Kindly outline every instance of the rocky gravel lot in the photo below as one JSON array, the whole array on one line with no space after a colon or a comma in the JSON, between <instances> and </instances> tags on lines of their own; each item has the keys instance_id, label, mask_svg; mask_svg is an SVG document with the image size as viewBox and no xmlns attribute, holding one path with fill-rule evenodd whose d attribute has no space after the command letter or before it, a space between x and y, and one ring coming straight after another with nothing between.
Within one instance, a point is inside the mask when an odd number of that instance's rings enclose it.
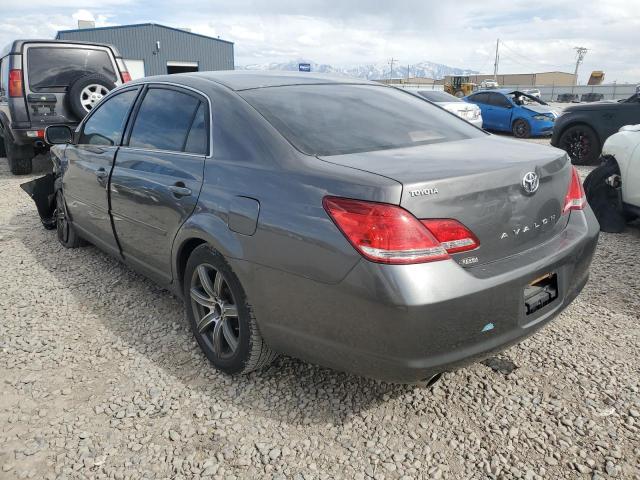
<instances>
[{"instance_id":1,"label":"rocky gravel lot","mask_svg":"<svg viewBox=\"0 0 640 480\"><path fill-rule=\"evenodd\" d=\"M636 223L620 235L602 234L590 281L580 297L545 330L499 356L492 369L480 363L446 375L432 388L385 384L282 358L263 371L232 379L213 370L199 350L184 321L181 301L93 247L67 251L56 242L55 233L41 228L34 206L18 185L30 177L11 177L4 159L0 161L0 405L0 479L42 479L237 478L310 479L483 478L568 479L640 478L640 228Z\"/></svg>"}]
</instances>

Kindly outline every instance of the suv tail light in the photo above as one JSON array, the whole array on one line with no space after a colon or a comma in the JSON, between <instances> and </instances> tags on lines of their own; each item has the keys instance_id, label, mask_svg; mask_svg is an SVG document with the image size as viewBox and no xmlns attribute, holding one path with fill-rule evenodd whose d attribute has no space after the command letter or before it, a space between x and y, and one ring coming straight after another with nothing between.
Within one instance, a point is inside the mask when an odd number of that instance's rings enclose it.
<instances>
[{"instance_id":1,"label":"suv tail light","mask_svg":"<svg viewBox=\"0 0 640 480\"><path fill-rule=\"evenodd\" d=\"M571 178L565 200L563 210L563 214L572 210L582 210L587 202L585 193L576 168L572 166Z\"/></svg>"},{"instance_id":2,"label":"suv tail light","mask_svg":"<svg viewBox=\"0 0 640 480\"><path fill-rule=\"evenodd\" d=\"M10 97L23 97L23 89L22 70L18 69L13 69L9 71L8 91Z\"/></svg>"},{"instance_id":3,"label":"suv tail light","mask_svg":"<svg viewBox=\"0 0 640 480\"><path fill-rule=\"evenodd\" d=\"M334 197L324 197L323 206L336 225L358 252L371 261L389 264L414 264L449 259L449 254L477 247L479 243L473 234L465 227L454 220L449 219L420 221L404 209L394 205ZM470 238L473 242L473 246L468 242Z\"/></svg>"},{"instance_id":4,"label":"suv tail light","mask_svg":"<svg viewBox=\"0 0 640 480\"><path fill-rule=\"evenodd\" d=\"M122 82L125 83L129 82L131 81L131 77L128 71L122 71L121 74Z\"/></svg>"}]
</instances>

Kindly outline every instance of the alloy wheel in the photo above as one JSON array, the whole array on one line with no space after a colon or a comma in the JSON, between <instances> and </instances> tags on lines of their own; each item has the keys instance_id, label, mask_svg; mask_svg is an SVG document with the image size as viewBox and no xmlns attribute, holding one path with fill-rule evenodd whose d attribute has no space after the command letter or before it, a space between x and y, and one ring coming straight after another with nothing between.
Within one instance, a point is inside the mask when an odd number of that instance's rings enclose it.
<instances>
[{"instance_id":1,"label":"alloy wheel","mask_svg":"<svg viewBox=\"0 0 640 480\"><path fill-rule=\"evenodd\" d=\"M232 357L238 349L240 344L240 331L237 305L227 282L222 273L209 264L201 264L193 272L190 289L191 304L198 332L208 347L218 356L222 358Z\"/></svg>"},{"instance_id":2,"label":"alloy wheel","mask_svg":"<svg viewBox=\"0 0 640 480\"><path fill-rule=\"evenodd\" d=\"M588 156L592 147L590 138L583 130L573 130L565 137L562 148L569 153L569 156L573 159L580 161Z\"/></svg>"},{"instance_id":3,"label":"alloy wheel","mask_svg":"<svg viewBox=\"0 0 640 480\"><path fill-rule=\"evenodd\" d=\"M109 93L109 89L103 85L97 84L90 84L83 89L80 94L80 102L83 108L88 112L92 110L95 106L103 97Z\"/></svg>"}]
</instances>

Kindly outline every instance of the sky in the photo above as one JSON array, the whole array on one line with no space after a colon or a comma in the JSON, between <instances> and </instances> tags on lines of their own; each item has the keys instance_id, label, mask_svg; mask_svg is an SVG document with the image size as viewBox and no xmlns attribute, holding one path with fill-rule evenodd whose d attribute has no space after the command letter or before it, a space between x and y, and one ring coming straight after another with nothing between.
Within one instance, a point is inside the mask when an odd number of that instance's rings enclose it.
<instances>
[{"instance_id":1,"label":"sky","mask_svg":"<svg viewBox=\"0 0 640 480\"><path fill-rule=\"evenodd\" d=\"M95 21L97 26L152 22L163 24L233 41L235 45L236 65L284 62L301 59L338 66L388 63L391 58L404 65L427 61L493 74L496 39L501 39L499 73L523 73L560 70L572 72L575 67L575 46L589 48L580 70L580 83L585 83L592 70L605 70L606 82L640 83L640 0L565 0L507 1L491 0L457 1L407 0L393 2L378 0L360 1L278 0L262 1L240 0L184 0L143 2L132 0L100 0L95 8L80 0L30 0L26 3L3 1L0 21L0 45L17 38L53 38L58 30L76 28L78 19Z\"/></svg>"}]
</instances>

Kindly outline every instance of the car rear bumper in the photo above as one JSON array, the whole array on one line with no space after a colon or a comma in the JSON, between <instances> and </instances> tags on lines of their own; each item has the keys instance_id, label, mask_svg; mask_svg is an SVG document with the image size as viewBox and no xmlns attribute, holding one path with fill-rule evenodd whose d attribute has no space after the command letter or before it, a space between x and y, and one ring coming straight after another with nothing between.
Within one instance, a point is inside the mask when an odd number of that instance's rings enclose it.
<instances>
[{"instance_id":1,"label":"car rear bumper","mask_svg":"<svg viewBox=\"0 0 640 480\"><path fill-rule=\"evenodd\" d=\"M598 240L599 225L588 207L584 212L572 212L566 229L548 242L528 251L485 265L465 269L452 260L414 265L381 265L361 260L339 284L328 285L242 261L230 261L246 288L265 340L276 350L318 364L388 381L409 383L425 380L437 373L454 369L492 354L524 339L554 318L578 295L588 279L588 270ZM524 288L535 279L547 273L556 273L558 280L558 299L529 316L525 315Z\"/></svg>"}]
</instances>

